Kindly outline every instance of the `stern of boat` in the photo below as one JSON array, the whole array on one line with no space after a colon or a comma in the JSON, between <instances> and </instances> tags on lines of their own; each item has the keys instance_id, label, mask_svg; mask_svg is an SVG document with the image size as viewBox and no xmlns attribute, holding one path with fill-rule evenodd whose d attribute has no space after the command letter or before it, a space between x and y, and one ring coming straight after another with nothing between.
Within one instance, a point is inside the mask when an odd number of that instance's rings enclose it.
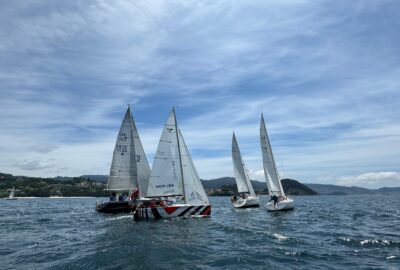
<instances>
[{"instance_id":1,"label":"stern of boat","mask_svg":"<svg viewBox=\"0 0 400 270\"><path fill-rule=\"evenodd\" d=\"M240 199L233 203L233 206L236 208L246 208L255 207L259 207L259 202L257 198L251 197L249 197L245 199Z\"/></svg>"},{"instance_id":2,"label":"stern of boat","mask_svg":"<svg viewBox=\"0 0 400 270\"><path fill-rule=\"evenodd\" d=\"M268 202L267 205L267 210L270 211L282 211L293 210L294 208L294 200L290 198L287 198L286 200L278 202L276 206L275 207L273 202Z\"/></svg>"},{"instance_id":3,"label":"stern of boat","mask_svg":"<svg viewBox=\"0 0 400 270\"><path fill-rule=\"evenodd\" d=\"M133 214L135 220L144 220L159 219L182 218L188 218L209 217L211 214L211 205L201 205L197 206L183 205L170 205L172 206L156 207L138 207Z\"/></svg>"}]
</instances>

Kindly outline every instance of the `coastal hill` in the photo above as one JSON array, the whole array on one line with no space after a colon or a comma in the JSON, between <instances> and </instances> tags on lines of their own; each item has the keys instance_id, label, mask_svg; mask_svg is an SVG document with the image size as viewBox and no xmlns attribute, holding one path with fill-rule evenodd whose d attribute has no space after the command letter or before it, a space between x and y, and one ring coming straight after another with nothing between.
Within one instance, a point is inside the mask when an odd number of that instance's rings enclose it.
<instances>
[{"instance_id":1,"label":"coastal hill","mask_svg":"<svg viewBox=\"0 0 400 270\"><path fill-rule=\"evenodd\" d=\"M107 175L84 175L77 177L64 177L60 176L53 178L47 178L20 176L14 176L10 174L0 173L0 198L7 197L12 187L15 187L17 197L27 197L72 196L92 196L101 197L110 195L110 191L105 191L107 179ZM313 184L304 184L292 179L282 179L282 185L287 195L345 195L368 194L400 194L400 187L375 189L375 190L357 187L348 187L335 185ZM214 196L227 196L237 193L236 185L234 177L223 177L218 179L202 180L203 185L209 195ZM265 182L251 181L254 188L257 194L267 194L267 186Z\"/></svg>"},{"instance_id":2,"label":"coastal hill","mask_svg":"<svg viewBox=\"0 0 400 270\"><path fill-rule=\"evenodd\" d=\"M208 180L202 180L203 185L209 195L213 195L220 196L224 195L226 196L235 194L237 191L235 178L231 177L224 177L216 179ZM291 179L282 179L282 185L284 190L287 195L315 195L318 193L313 190L305 185L295 180ZM268 194L268 190L266 182L262 182L250 180L254 189L257 194Z\"/></svg>"},{"instance_id":3,"label":"coastal hill","mask_svg":"<svg viewBox=\"0 0 400 270\"><path fill-rule=\"evenodd\" d=\"M9 190L13 187L15 187L15 197L39 197L62 196L66 197L71 196L108 196L110 192L104 191L105 185L104 183L100 183L86 178L78 177L71 178L66 176L64 180L58 180L54 178L44 178L20 176L15 176L8 174L0 173L0 198L8 196Z\"/></svg>"},{"instance_id":4,"label":"coastal hill","mask_svg":"<svg viewBox=\"0 0 400 270\"><path fill-rule=\"evenodd\" d=\"M353 186L349 187L336 185L318 184L305 184L309 187L314 190L320 195L354 195L359 194L357 195L368 194L396 194L400 193L400 187L385 187L377 189L370 189Z\"/></svg>"},{"instance_id":5,"label":"coastal hill","mask_svg":"<svg viewBox=\"0 0 400 270\"><path fill-rule=\"evenodd\" d=\"M72 196L100 196L98 197L108 196L111 192L103 190L106 188L107 175L84 175L77 177L63 177L59 176L54 178L47 178L20 176L14 176L10 174L0 173L0 198L8 196L10 188L15 187L17 197L27 197ZM234 177L224 177L219 179L207 180L202 180L203 185L209 195L213 196L232 195L237 191ZM294 180L289 179L285 179L281 181L284 189L288 195L314 195L317 193L308 187ZM257 194L267 194L267 186L265 182L252 181L253 186Z\"/></svg>"}]
</instances>

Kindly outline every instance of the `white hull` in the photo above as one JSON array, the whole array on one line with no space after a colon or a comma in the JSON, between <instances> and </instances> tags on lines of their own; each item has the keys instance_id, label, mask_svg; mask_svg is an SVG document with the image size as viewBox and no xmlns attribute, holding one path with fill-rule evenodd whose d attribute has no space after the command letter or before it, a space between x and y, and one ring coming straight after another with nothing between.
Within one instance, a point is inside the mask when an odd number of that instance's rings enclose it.
<instances>
[{"instance_id":1,"label":"white hull","mask_svg":"<svg viewBox=\"0 0 400 270\"><path fill-rule=\"evenodd\" d=\"M241 198L237 199L237 201L233 203L233 206L236 208L244 208L255 207L259 207L259 202L257 198L251 197L250 197L243 199Z\"/></svg>"},{"instance_id":2,"label":"white hull","mask_svg":"<svg viewBox=\"0 0 400 270\"><path fill-rule=\"evenodd\" d=\"M160 207L162 206L154 207L138 207L133 214L135 220L149 220L160 219L179 218L202 217L209 217L211 213L211 205L205 205L193 206L185 204L176 204L170 206Z\"/></svg>"},{"instance_id":3,"label":"white hull","mask_svg":"<svg viewBox=\"0 0 400 270\"><path fill-rule=\"evenodd\" d=\"M273 201L267 203L267 210L270 211L283 211L290 210L294 209L294 203L293 199L289 198L285 199L287 200L279 201L275 207Z\"/></svg>"}]
</instances>

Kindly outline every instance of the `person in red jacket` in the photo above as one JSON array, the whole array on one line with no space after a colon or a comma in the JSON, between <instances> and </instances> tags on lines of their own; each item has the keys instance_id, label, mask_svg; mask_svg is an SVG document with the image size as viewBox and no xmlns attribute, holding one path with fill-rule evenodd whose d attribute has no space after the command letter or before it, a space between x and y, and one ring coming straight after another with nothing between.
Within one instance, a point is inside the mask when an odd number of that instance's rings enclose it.
<instances>
[{"instance_id":1,"label":"person in red jacket","mask_svg":"<svg viewBox=\"0 0 400 270\"><path fill-rule=\"evenodd\" d=\"M139 198L140 193L140 189L139 188L135 188L132 193L131 196L131 200L134 201Z\"/></svg>"}]
</instances>

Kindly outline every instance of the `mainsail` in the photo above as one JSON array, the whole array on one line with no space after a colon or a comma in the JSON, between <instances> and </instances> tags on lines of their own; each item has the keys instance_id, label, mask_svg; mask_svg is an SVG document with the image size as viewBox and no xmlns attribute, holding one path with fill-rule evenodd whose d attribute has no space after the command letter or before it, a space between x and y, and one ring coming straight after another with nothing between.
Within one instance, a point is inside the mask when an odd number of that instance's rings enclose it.
<instances>
[{"instance_id":1,"label":"mainsail","mask_svg":"<svg viewBox=\"0 0 400 270\"><path fill-rule=\"evenodd\" d=\"M110 190L121 190L119 191L127 190L131 191L135 188L140 188L143 190L142 184L147 189L147 184L150 173L150 169L138 134L137 129L132 116L130 107L128 107L119 131L114 150L112 162L107 187Z\"/></svg>"},{"instance_id":2,"label":"mainsail","mask_svg":"<svg viewBox=\"0 0 400 270\"><path fill-rule=\"evenodd\" d=\"M179 134L179 142L180 148L182 169L184 181L184 185L185 203L192 205L199 205L210 204L206 193L197 172L192 159L185 142L180 130L178 130Z\"/></svg>"},{"instance_id":3,"label":"mainsail","mask_svg":"<svg viewBox=\"0 0 400 270\"><path fill-rule=\"evenodd\" d=\"M154 159L147 192L147 197L173 196L184 195L182 172L178 142L177 124L176 121L175 110L173 109L170 114L166 123L165 124Z\"/></svg>"},{"instance_id":4,"label":"mainsail","mask_svg":"<svg viewBox=\"0 0 400 270\"><path fill-rule=\"evenodd\" d=\"M9 199L13 199L14 197L15 190L14 187L13 187L10 192L9 197Z\"/></svg>"},{"instance_id":5,"label":"mainsail","mask_svg":"<svg viewBox=\"0 0 400 270\"><path fill-rule=\"evenodd\" d=\"M233 134L232 141L232 153L233 165L238 191L240 193L244 192L245 193L250 193L251 196L256 197L256 195L250 181L250 179L240 152L238 144L236 139L235 134Z\"/></svg>"},{"instance_id":6,"label":"mainsail","mask_svg":"<svg viewBox=\"0 0 400 270\"><path fill-rule=\"evenodd\" d=\"M278 171L276 165L272 151L272 150L268 136L263 115L261 115L260 132L260 137L261 147L263 159L263 164L265 176L269 192L269 195L285 196L279 177Z\"/></svg>"}]
</instances>

